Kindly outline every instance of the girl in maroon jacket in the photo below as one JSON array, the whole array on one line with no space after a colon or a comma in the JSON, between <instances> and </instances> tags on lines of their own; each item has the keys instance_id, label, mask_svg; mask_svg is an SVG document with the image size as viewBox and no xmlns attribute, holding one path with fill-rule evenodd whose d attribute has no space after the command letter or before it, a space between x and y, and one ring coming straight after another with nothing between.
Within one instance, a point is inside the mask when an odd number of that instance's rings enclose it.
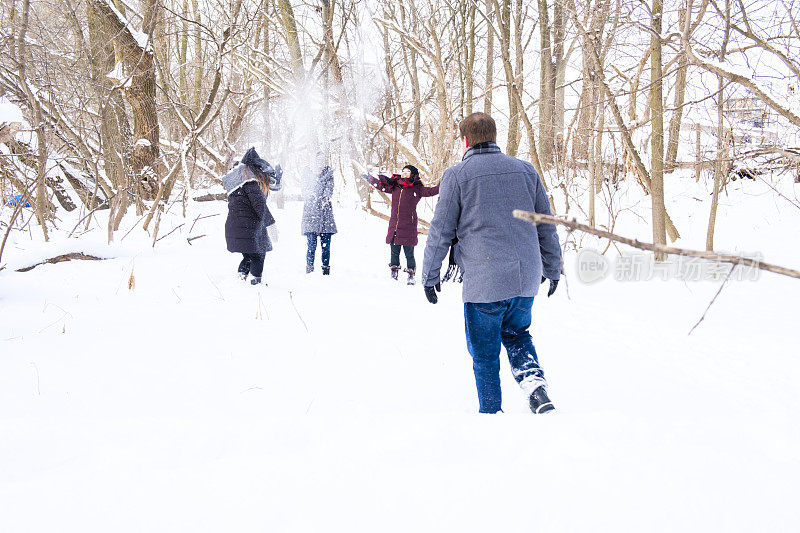
<instances>
[{"instance_id":1,"label":"girl in maroon jacket","mask_svg":"<svg viewBox=\"0 0 800 533\"><path fill-rule=\"evenodd\" d=\"M400 250L402 246L406 258L408 278L408 284L413 286L416 267L414 248L418 242L418 219L416 209L421 198L433 196L439 194L439 185L432 187L425 187L420 179L418 169L412 165L406 165L399 174L393 174L391 178L380 174L377 178L364 174L364 178L377 189L392 195L391 213L386 241L390 246L390 261L391 277L397 281L400 268Z\"/></svg>"}]
</instances>

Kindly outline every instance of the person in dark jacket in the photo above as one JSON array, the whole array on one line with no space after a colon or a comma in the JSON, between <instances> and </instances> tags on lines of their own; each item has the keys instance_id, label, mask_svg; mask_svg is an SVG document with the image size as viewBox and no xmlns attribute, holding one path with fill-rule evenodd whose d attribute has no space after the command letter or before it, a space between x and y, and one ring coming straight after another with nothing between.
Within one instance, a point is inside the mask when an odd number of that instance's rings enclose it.
<instances>
[{"instance_id":1,"label":"person in dark jacket","mask_svg":"<svg viewBox=\"0 0 800 533\"><path fill-rule=\"evenodd\" d=\"M334 184L334 173L332 168L326 164L324 154L320 152L316 155L315 170L307 169L311 183L305 199L301 227L301 232L307 237L308 245L306 260L306 273L313 272L318 239L321 245L322 274L330 275L330 256L331 236L337 232L331 199L333 194Z\"/></svg>"},{"instance_id":2,"label":"person in dark jacket","mask_svg":"<svg viewBox=\"0 0 800 533\"><path fill-rule=\"evenodd\" d=\"M402 246L406 259L407 267L405 271L408 275L408 284L412 286L415 282L416 263L414 255L414 248L418 243L418 228L417 205L422 198L434 196L439 193L439 185L432 187L426 187L420 179L418 169L412 165L406 165L399 174L393 174L391 178L380 174L377 179L367 174L361 176L377 189L392 195L391 212L386 240L390 247L390 272L393 279L398 279L400 268L400 251Z\"/></svg>"},{"instance_id":3,"label":"person in dark jacket","mask_svg":"<svg viewBox=\"0 0 800 533\"><path fill-rule=\"evenodd\" d=\"M267 230L275 221L267 206L266 201L269 190L279 190L281 186L281 178L280 165L275 169L267 162L259 157L255 149L251 147L242 159L222 179L228 198L228 215L225 225L225 235L228 252L241 253L243 258L238 267L239 276L244 280L248 274L252 274L251 284L255 285L261 283L265 254L273 249Z\"/></svg>"},{"instance_id":4,"label":"person in dark jacket","mask_svg":"<svg viewBox=\"0 0 800 533\"><path fill-rule=\"evenodd\" d=\"M435 304L438 299L442 263L450 250L454 251L455 262L463 273L463 294L467 347L471 355L481 414L501 411L500 360L501 344L505 346L514 378L528 396L530 410L535 413L542 413L555 409L547 394L547 384L529 333L532 317L532 304L542 282L550 280L548 296L553 294L560 278L561 250L555 226L548 224L534 225L513 216L513 210L517 209L551 215L550 206L542 180L531 164L503 154L496 143L496 124L488 114L474 113L465 118L459 126L465 152L461 162L445 170L441 183L441 194L430 227L423 260L422 281L427 299Z\"/></svg>"}]
</instances>

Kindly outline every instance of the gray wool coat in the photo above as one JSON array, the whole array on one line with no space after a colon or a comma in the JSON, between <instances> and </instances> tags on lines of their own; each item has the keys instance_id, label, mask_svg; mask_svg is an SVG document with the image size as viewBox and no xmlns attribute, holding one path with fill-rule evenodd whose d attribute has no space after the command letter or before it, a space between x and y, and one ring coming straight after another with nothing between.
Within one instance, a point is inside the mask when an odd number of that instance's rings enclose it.
<instances>
[{"instance_id":1,"label":"gray wool coat","mask_svg":"<svg viewBox=\"0 0 800 533\"><path fill-rule=\"evenodd\" d=\"M543 275L550 279L560 279L561 251L555 226L546 223L538 226L513 217L512 213L516 208L551 215L549 202L541 179L531 164L503 154L495 143L484 143L484 147L468 149L461 162L447 169L442 178L439 197L425 247L421 278L424 286L432 286L440 281L440 269L454 238L459 238L455 248L455 259L463 271L463 302L490 303L517 297L532 297L536 295Z\"/></svg>"},{"instance_id":2,"label":"gray wool coat","mask_svg":"<svg viewBox=\"0 0 800 533\"><path fill-rule=\"evenodd\" d=\"M331 200L334 187L334 173L331 167L325 165L318 175L306 197L304 204L303 215L301 223L301 234L313 233L318 234L333 234L337 232Z\"/></svg>"}]
</instances>

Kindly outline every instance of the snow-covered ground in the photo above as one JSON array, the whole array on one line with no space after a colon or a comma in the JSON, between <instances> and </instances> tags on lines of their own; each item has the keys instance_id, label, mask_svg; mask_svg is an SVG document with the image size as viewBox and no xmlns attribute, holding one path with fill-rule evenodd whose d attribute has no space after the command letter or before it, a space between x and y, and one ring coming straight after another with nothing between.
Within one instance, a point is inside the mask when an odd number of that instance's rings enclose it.
<instances>
[{"instance_id":1,"label":"snow-covered ground","mask_svg":"<svg viewBox=\"0 0 800 533\"><path fill-rule=\"evenodd\" d=\"M795 349L800 282L766 273L757 281L730 281L696 331L688 334L721 284L717 281L577 282L575 253L565 256L566 279L552 298L537 297L532 332L557 410L549 415L533 416L503 361L504 414L479 416L470 360L465 348L460 287L447 283L437 306L427 304L421 288L389 281L384 222L342 205L335 210L340 231L332 240L332 275L304 274L304 238L299 235L300 204L274 211L281 232L264 270L268 286L254 287L235 279L238 257L224 251L225 203L195 204L185 226L155 244L139 229L120 239L137 218L127 217L114 245L105 246L101 227L76 240L57 234L50 245L16 232L6 250L7 268L0 273L0 532L493 531L548 532L605 531L800 531L800 394L800 360ZM763 253L765 259L797 268L799 210L756 182L734 182L721 199L718 248ZM669 207L688 247L703 248L708 197L689 179L680 187L668 184ZM110 258L104 261L71 261L19 273L13 270L65 251L83 250ZM649 225L625 214L616 231L648 240ZM188 227L197 215L220 215L197 221L191 235L207 235L187 244ZM164 218L161 236L185 220ZM796 196L797 186L786 184L782 190ZM416 252L421 264L424 238Z\"/></svg>"}]
</instances>

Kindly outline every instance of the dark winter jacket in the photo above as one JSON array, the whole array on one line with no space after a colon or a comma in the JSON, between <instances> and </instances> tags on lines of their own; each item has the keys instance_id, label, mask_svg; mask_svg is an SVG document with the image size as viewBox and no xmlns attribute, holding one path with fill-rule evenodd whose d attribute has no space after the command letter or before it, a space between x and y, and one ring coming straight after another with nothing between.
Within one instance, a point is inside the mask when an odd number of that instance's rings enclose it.
<instances>
[{"instance_id":1,"label":"dark winter jacket","mask_svg":"<svg viewBox=\"0 0 800 533\"><path fill-rule=\"evenodd\" d=\"M325 165L316 177L310 177L314 182L308 194L305 199L301 227L302 234L333 234L337 232L331 200L334 187L334 173L331 167Z\"/></svg>"},{"instance_id":2,"label":"dark winter jacket","mask_svg":"<svg viewBox=\"0 0 800 533\"><path fill-rule=\"evenodd\" d=\"M267 232L267 227L276 223L266 204L266 197L259 186L254 174L247 165L238 165L226 177L227 181L231 183L236 181L236 176L230 176L236 172L240 173L240 184L231 190L228 195L228 215L225 225L225 234L228 251L240 253L261 254L272 250L272 245Z\"/></svg>"},{"instance_id":3,"label":"dark winter jacket","mask_svg":"<svg viewBox=\"0 0 800 533\"><path fill-rule=\"evenodd\" d=\"M462 162L445 170L441 184L441 193L430 228L424 254L422 281L426 287L439 283L441 266L456 236L455 259L463 271L463 301L474 303L490 303L517 297L532 297L536 295L542 276L556 281L560 277L561 251L555 226L548 224L533 225L512 215L514 208L550 215L550 205L541 179L531 164L503 154L494 142L468 149Z\"/></svg>"},{"instance_id":4,"label":"dark winter jacket","mask_svg":"<svg viewBox=\"0 0 800 533\"><path fill-rule=\"evenodd\" d=\"M417 175L409 186L403 183L399 175L395 174L391 178L381 175L377 179L369 175L368 180L376 189L392 194L391 213L386 240L386 244L392 244L408 246L416 246L418 242L418 221L416 209L421 198L433 196L439 194L439 185L432 187L425 187Z\"/></svg>"}]
</instances>

